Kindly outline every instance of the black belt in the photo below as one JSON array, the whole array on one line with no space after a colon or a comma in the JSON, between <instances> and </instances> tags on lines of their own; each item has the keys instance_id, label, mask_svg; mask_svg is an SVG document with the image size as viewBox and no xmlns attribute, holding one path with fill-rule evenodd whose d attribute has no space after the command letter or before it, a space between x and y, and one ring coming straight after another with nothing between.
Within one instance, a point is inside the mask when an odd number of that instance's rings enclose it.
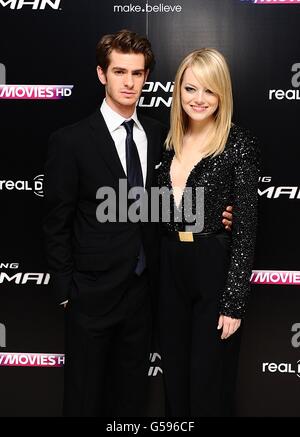
<instances>
[{"instance_id":1,"label":"black belt","mask_svg":"<svg viewBox=\"0 0 300 437\"><path fill-rule=\"evenodd\" d=\"M193 242L204 237L207 237L223 233L225 233L225 231L221 230L220 231L204 232L197 233L182 231L168 231L168 230L164 232L164 235L168 238L175 241L182 242Z\"/></svg>"}]
</instances>

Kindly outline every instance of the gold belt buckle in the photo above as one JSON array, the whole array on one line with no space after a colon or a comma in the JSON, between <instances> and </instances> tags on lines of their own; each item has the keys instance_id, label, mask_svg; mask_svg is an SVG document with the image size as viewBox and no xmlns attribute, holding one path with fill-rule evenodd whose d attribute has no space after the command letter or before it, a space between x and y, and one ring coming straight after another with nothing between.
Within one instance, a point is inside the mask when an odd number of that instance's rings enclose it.
<instances>
[{"instance_id":1,"label":"gold belt buckle","mask_svg":"<svg viewBox=\"0 0 300 437\"><path fill-rule=\"evenodd\" d=\"M178 232L179 236L179 240L182 242L192 242L194 241L193 234L192 232L179 232L181 231Z\"/></svg>"}]
</instances>

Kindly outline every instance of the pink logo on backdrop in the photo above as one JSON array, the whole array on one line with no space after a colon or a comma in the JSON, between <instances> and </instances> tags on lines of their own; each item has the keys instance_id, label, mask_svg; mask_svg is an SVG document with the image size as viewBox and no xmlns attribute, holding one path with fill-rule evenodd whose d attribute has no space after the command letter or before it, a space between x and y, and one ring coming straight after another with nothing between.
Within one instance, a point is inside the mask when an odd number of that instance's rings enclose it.
<instances>
[{"instance_id":1,"label":"pink logo on backdrop","mask_svg":"<svg viewBox=\"0 0 300 437\"><path fill-rule=\"evenodd\" d=\"M254 4L261 5L271 5L288 4L294 4L292 5L300 4L300 0L241 0L239 1L246 2L250 2Z\"/></svg>"},{"instance_id":2,"label":"pink logo on backdrop","mask_svg":"<svg viewBox=\"0 0 300 437\"><path fill-rule=\"evenodd\" d=\"M53 354L31 353L8 353L10 352L2 353L0 351L0 366L7 367L62 367L64 364L64 354Z\"/></svg>"},{"instance_id":3,"label":"pink logo on backdrop","mask_svg":"<svg viewBox=\"0 0 300 437\"><path fill-rule=\"evenodd\" d=\"M256 284L285 285L300 285L300 271L284 271L262 270L253 270L250 280L252 284Z\"/></svg>"},{"instance_id":4,"label":"pink logo on backdrop","mask_svg":"<svg viewBox=\"0 0 300 437\"><path fill-rule=\"evenodd\" d=\"M0 85L0 99L27 100L59 100L71 96L73 87L73 85Z\"/></svg>"},{"instance_id":5,"label":"pink logo on backdrop","mask_svg":"<svg viewBox=\"0 0 300 437\"><path fill-rule=\"evenodd\" d=\"M300 4L300 0L254 0L254 3L257 4L266 4L264 5L271 4Z\"/></svg>"}]
</instances>

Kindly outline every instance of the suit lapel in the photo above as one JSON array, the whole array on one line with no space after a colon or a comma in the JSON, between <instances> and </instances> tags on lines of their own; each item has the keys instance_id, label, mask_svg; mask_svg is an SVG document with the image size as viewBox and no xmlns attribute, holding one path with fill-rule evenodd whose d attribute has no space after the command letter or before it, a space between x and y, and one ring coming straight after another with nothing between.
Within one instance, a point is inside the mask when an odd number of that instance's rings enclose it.
<instances>
[{"instance_id":1,"label":"suit lapel","mask_svg":"<svg viewBox=\"0 0 300 437\"><path fill-rule=\"evenodd\" d=\"M111 136L101 113L100 109L90 116L90 124L93 131L96 143L99 145L99 153L101 153L104 160L109 168L111 172L117 180L127 178L120 160L113 140Z\"/></svg>"},{"instance_id":2,"label":"suit lapel","mask_svg":"<svg viewBox=\"0 0 300 437\"><path fill-rule=\"evenodd\" d=\"M127 178L120 160L113 140L111 136L101 113L100 109L90 116L90 123L96 143L100 146L98 149L111 172L117 180ZM147 138L147 173L145 186L148 191L151 188L153 175L154 165L155 136L153 129L147 118L140 116L138 117L145 131Z\"/></svg>"},{"instance_id":3,"label":"suit lapel","mask_svg":"<svg viewBox=\"0 0 300 437\"><path fill-rule=\"evenodd\" d=\"M152 182L154 163L154 133L147 119L148 118L141 117L139 116L140 121L145 131L147 138L147 169L146 183L145 185L147 191L151 188Z\"/></svg>"}]
</instances>

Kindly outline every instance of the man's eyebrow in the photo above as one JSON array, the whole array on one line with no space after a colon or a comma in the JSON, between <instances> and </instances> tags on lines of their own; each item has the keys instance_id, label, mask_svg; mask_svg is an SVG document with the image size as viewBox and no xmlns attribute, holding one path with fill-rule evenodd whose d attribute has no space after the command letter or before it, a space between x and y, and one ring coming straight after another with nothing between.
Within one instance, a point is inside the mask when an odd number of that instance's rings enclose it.
<instances>
[{"instance_id":1,"label":"man's eyebrow","mask_svg":"<svg viewBox=\"0 0 300 437\"><path fill-rule=\"evenodd\" d=\"M114 67L113 66L112 70L124 71L128 71L127 69L122 67L116 67L118 66ZM132 71L135 73L138 72L143 72L146 70L144 69L137 69Z\"/></svg>"}]
</instances>

